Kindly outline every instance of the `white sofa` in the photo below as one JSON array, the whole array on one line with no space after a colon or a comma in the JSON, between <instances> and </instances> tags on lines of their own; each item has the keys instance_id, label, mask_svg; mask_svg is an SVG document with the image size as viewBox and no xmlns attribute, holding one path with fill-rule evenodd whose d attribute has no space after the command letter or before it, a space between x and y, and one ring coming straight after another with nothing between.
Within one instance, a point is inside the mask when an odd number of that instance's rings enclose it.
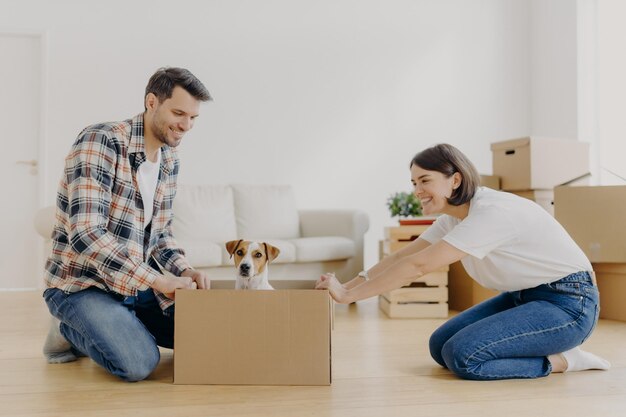
<instances>
[{"instance_id":1,"label":"white sofa","mask_svg":"<svg viewBox=\"0 0 626 417\"><path fill-rule=\"evenodd\" d=\"M363 269L363 238L369 227L369 218L365 212L358 210L297 210L293 189L286 185L179 185L174 204L173 234L194 268L206 271L211 279L235 279L234 263L225 249L224 243L230 240L241 239L265 241L279 248L280 254L270 267L270 280L315 280L324 272L333 271L343 280L350 279ZM54 208L41 209L35 221L38 232L49 241L54 221Z\"/></svg>"}]
</instances>

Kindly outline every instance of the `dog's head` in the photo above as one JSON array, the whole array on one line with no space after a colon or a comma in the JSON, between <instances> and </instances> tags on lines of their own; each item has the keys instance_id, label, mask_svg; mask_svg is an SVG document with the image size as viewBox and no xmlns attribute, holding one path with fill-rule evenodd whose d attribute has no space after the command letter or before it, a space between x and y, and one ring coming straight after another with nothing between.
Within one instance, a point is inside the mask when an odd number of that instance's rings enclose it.
<instances>
[{"instance_id":1,"label":"dog's head","mask_svg":"<svg viewBox=\"0 0 626 417\"><path fill-rule=\"evenodd\" d=\"M242 240L227 241L225 245L228 252L234 259L235 265L240 276L250 278L263 273L266 269L268 264L276 258L281 253L279 249L265 242L257 242Z\"/></svg>"}]
</instances>

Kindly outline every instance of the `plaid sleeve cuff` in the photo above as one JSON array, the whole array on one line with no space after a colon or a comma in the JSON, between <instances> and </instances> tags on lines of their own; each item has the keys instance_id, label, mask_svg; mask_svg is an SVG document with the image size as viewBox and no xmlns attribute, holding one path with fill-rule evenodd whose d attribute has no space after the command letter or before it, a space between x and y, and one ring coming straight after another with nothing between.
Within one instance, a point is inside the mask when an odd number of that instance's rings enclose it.
<instances>
[{"instance_id":1,"label":"plaid sleeve cuff","mask_svg":"<svg viewBox=\"0 0 626 417\"><path fill-rule=\"evenodd\" d=\"M138 262L130 258L122 269L118 271L103 273L106 276L105 281L110 288L121 295L127 295L134 296L137 290L142 291L151 287L157 277L155 271L148 265L142 262Z\"/></svg>"},{"instance_id":2,"label":"plaid sleeve cuff","mask_svg":"<svg viewBox=\"0 0 626 417\"><path fill-rule=\"evenodd\" d=\"M164 266L166 270L167 270L171 273L176 276L180 276L185 269L191 268L191 266L185 257L181 255L173 255Z\"/></svg>"}]
</instances>

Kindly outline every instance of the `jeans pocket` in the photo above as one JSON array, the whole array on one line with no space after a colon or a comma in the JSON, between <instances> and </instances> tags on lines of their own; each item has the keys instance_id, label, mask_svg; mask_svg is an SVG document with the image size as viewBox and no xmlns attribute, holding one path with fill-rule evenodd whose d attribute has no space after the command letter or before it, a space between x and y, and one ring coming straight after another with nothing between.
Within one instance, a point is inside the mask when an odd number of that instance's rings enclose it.
<instances>
[{"instance_id":1,"label":"jeans pocket","mask_svg":"<svg viewBox=\"0 0 626 417\"><path fill-rule=\"evenodd\" d=\"M55 317L60 318L60 313L63 306L67 299L67 295L61 290L57 288L49 288L44 291L44 299L46 303L51 314Z\"/></svg>"},{"instance_id":2,"label":"jeans pocket","mask_svg":"<svg viewBox=\"0 0 626 417\"><path fill-rule=\"evenodd\" d=\"M51 314L56 317L58 316L59 304L59 300L57 299L59 290L56 288L49 288L44 291L43 296L47 306Z\"/></svg>"},{"instance_id":3,"label":"jeans pocket","mask_svg":"<svg viewBox=\"0 0 626 417\"><path fill-rule=\"evenodd\" d=\"M553 291L562 294L569 295L579 297L583 295L584 290L581 290L581 285L577 282L562 282L556 281L558 282L553 282L546 285Z\"/></svg>"},{"instance_id":4,"label":"jeans pocket","mask_svg":"<svg viewBox=\"0 0 626 417\"><path fill-rule=\"evenodd\" d=\"M584 318L586 314L586 310L591 310L591 303L588 302L589 298L584 290L579 283L564 283L554 282L549 284L545 284L539 287L535 290L532 298L535 299L549 302L557 306L566 313L570 315L571 319L576 322Z\"/></svg>"}]
</instances>

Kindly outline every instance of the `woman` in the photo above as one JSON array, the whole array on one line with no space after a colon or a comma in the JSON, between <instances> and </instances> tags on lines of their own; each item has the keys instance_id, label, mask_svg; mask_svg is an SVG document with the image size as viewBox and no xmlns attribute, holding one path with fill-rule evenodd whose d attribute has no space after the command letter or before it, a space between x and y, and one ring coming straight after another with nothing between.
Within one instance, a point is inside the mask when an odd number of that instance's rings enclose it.
<instances>
[{"instance_id":1,"label":"woman","mask_svg":"<svg viewBox=\"0 0 626 417\"><path fill-rule=\"evenodd\" d=\"M499 295L459 314L437 329L430 339L430 352L435 361L465 379L485 380L544 377L551 373L592 369L609 369L610 363L577 347L588 338L597 323L599 308L598 291L593 279L592 266L584 254L558 222L534 202L512 194L479 187L479 175L467 157L452 145L440 144L418 153L410 163L411 176L415 194L421 201L424 215L443 214L418 239L343 285L331 274L324 274L316 284L316 288L328 288L332 297L339 303L350 303L401 287L423 275L460 260L469 274L483 286L503 292Z\"/></svg>"}]
</instances>

